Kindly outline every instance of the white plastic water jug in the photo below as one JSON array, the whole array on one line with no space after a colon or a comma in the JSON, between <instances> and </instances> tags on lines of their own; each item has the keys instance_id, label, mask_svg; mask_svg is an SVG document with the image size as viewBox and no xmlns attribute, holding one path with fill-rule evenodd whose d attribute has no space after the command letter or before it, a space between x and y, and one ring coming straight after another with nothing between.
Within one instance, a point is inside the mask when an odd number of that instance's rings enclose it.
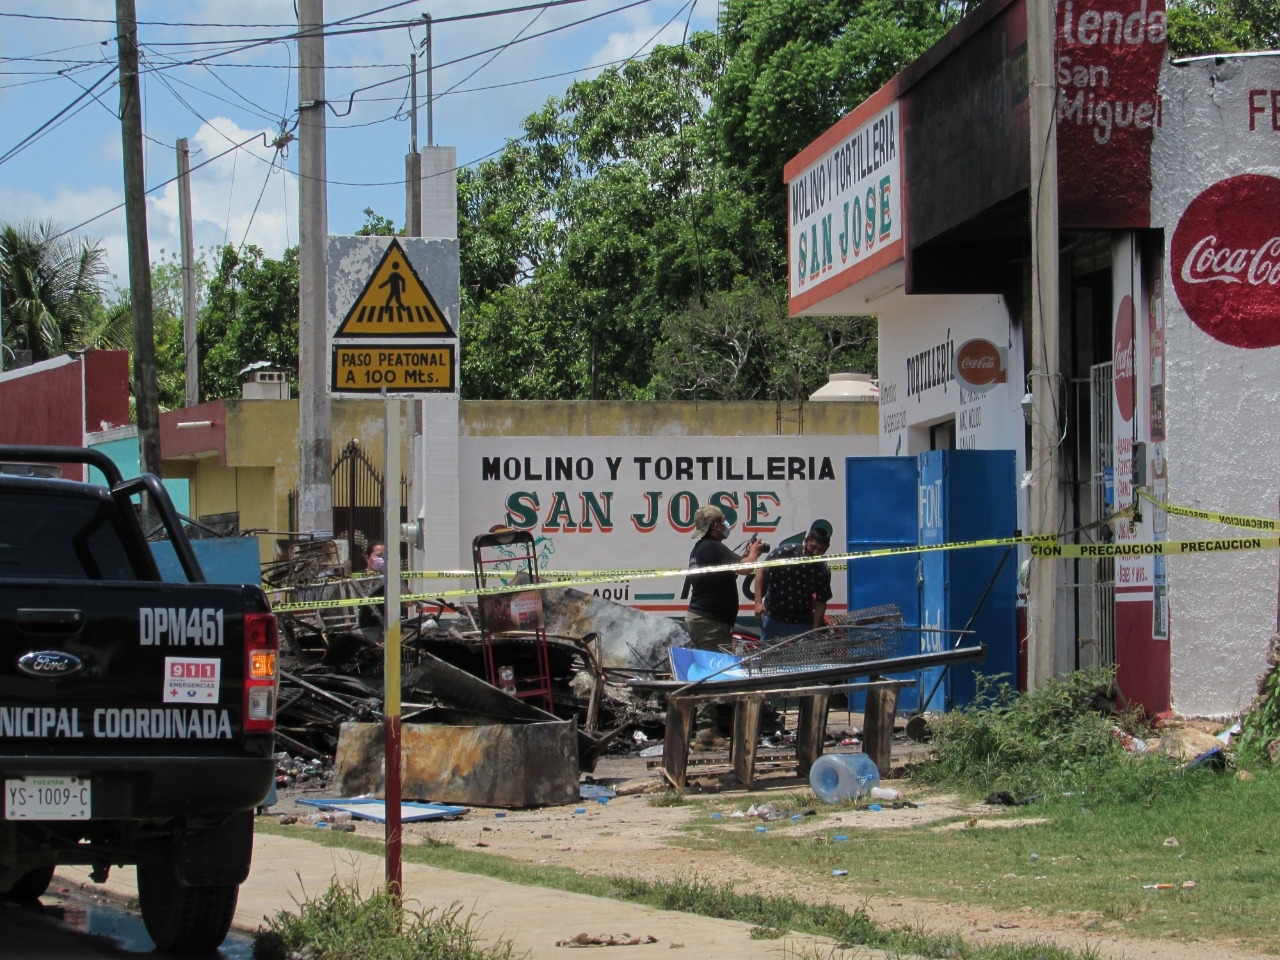
<instances>
[{"instance_id":1,"label":"white plastic water jug","mask_svg":"<svg viewBox=\"0 0 1280 960\"><path fill-rule=\"evenodd\" d=\"M862 753L846 754L826 754L819 758L811 768L809 776L810 785L817 797L828 804L851 800L868 795L873 787L878 787L880 783L878 768L868 755Z\"/></svg>"}]
</instances>

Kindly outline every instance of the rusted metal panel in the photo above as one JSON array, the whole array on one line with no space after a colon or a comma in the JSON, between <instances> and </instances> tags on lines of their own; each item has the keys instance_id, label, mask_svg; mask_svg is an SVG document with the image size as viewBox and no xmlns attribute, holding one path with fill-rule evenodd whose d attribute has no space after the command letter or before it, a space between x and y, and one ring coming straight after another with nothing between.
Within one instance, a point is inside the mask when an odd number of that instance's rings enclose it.
<instances>
[{"instance_id":1,"label":"rusted metal panel","mask_svg":"<svg viewBox=\"0 0 1280 960\"><path fill-rule=\"evenodd\" d=\"M459 726L432 724L406 724L402 727L401 772L402 798L458 804L515 808L572 803L579 799L576 721L559 721L516 725ZM343 796L384 795L383 726L378 723L343 723L336 755L336 783Z\"/></svg>"}]
</instances>

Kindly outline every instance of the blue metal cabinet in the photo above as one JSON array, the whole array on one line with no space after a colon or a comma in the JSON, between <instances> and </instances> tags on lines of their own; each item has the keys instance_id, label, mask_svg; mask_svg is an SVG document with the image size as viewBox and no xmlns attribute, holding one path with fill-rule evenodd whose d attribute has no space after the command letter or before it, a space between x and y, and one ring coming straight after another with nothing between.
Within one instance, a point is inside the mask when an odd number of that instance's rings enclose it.
<instances>
[{"instance_id":1,"label":"blue metal cabinet","mask_svg":"<svg viewBox=\"0 0 1280 960\"><path fill-rule=\"evenodd\" d=\"M890 603L900 607L906 623L935 630L903 634L902 655L985 643L988 651L982 663L927 669L894 677L917 680L917 688L902 690L898 710L916 713L927 696L926 709L940 711L971 703L976 691L975 673L1016 675L1016 550L1006 545L886 556L851 561L847 574L848 605L850 610ZM849 552L905 546L940 544L1011 537L1016 533L1015 459L1012 451L942 450L911 457L851 457L846 460L846 526ZM862 711L866 696L854 695L849 707ZM955 633L968 628L972 634Z\"/></svg>"},{"instance_id":2,"label":"blue metal cabinet","mask_svg":"<svg viewBox=\"0 0 1280 960\"><path fill-rule=\"evenodd\" d=\"M916 545L918 541L916 514L918 467L915 457L851 457L846 459L846 511L847 549L852 552ZM919 624L919 554L909 553L850 561L847 572L848 609L852 610L885 604L895 604L901 609L906 625ZM892 679L916 679L918 687L902 689L898 702L898 711L915 712L921 695L918 672L894 675ZM901 655L920 652L919 633L907 632L902 635ZM850 699L850 709L860 712L865 708L865 692L855 692Z\"/></svg>"},{"instance_id":3,"label":"blue metal cabinet","mask_svg":"<svg viewBox=\"0 0 1280 960\"><path fill-rule=\"evenodd\" d=\"M935 710L949 709L971 703L976 691L975 674L1007 674L1016 682L1016 549L1007 545L931 552L922 555L920 625L952 632L968 628L972 634L922 632L921 646L924 651L986 643L987 653L984 662L952 666L925 709ZM1013 537L1016 531L1016 492L1014 452L1004 451L942 450L919 455L919 526L921 546ZM940 668L926 670L924 697L934 685Z\"/></svg>"}]
</instances>

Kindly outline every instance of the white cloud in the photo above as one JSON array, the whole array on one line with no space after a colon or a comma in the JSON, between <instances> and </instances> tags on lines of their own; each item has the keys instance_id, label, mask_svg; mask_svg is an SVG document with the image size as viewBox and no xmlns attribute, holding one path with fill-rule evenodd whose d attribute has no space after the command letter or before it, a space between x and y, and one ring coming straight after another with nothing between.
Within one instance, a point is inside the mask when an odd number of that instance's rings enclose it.
<instances>
[{"instance_id":1,"label":"white cloud","mask_svg":"<svg viewBox=\"0 0 1280 960\"><path fill-rule=\"evenodd\" d=\"M237 246L244 242L261 247L268 256L279 257L290 243L297 243L297 181L293 175L281 170L276 150L263 143L276 137L277 130L245 128L227 117L212 117L189 137L191 153L191 190L193 233L197 247L220 246L225 242ZM174 181L155 193L149 202L149 232L155 258L157 244L168 250L179 250L178 184ZM249 141L237 150L232 145Z\"/></svg>"}]
</instances>

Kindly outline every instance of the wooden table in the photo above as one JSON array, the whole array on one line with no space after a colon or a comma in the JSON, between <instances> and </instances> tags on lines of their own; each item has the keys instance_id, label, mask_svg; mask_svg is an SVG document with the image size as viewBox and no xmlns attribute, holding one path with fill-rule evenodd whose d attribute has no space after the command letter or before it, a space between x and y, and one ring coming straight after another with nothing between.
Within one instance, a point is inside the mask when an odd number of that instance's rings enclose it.
<instances>
[{"instance_id":1,"label":"wooden table","mask_svg":"<svg viewBox=\"0 0 1280 960\"><path fill-rule=\"evenodd\" d=\"M833 693L864 689L868 691L863 737L864 749L884 775L889 771L891 737L899 689L916 684L916 680L885 680L883 676L985 658L985 644L856 663L823 666L790 674L785 673L689 683L671 680L635 679L627 684L638 691L665 694L667 701L666 730L663 757L663 773L673 786L682 790L685 785L689 744L697 703L709 701L735 702L734 726L731 744L731 762L740 781L750 789L754 781L753 772L762 702L770 697L800 697L796 752L800 775L805 777L822 752L829 696ZM850 677L873 677L869 682L848 682Z\"/></svg>"},{"instance_id":2,"label":"wooden table","mask_svg":"<svg viewBox=\"0 0 1280 960\"><path fill-rule=\"evenodd\" d=\"M697 704L714 701L735 703L730 758L735 774L749 790L754 784L754 769L763 701L773 698L797 698L800 702L795 746L799 776L807 776L813 764L822 755L830 694L863 690L867 692L862 749L876 764L882 774L889 773L890 745L898 693L901 688L915 685L916 680L889 680L877 678L871 681L800 687L795 686L761 690L715 691L713 683L668 696L663 759L663 774L676 789L685 788L689 745Z\"/></svg>"}]
</instances>

